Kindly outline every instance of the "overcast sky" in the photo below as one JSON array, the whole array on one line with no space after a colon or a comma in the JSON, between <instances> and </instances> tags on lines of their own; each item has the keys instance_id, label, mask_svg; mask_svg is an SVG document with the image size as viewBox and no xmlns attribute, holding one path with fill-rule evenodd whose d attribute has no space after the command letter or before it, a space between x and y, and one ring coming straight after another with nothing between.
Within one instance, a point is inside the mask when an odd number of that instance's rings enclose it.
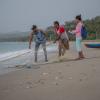
<instances>
[{"instance_id":1,"label":"overcast sky","mask_svg":"<svg viewBox=\"0 0 100 100\"><path fill-rule=\"evenodd\" d=\"M62 25L65 21L73 20L76 15L78 14L82 14L83 18L85 19L94 17L98 15L100 15L100 0L0 0L0 32L4 32L21 31L29 31L32 25L35 24L42 28L44 28L51 25L54 20L57 20L61 22Z\"/></svg>"}]
</instances>

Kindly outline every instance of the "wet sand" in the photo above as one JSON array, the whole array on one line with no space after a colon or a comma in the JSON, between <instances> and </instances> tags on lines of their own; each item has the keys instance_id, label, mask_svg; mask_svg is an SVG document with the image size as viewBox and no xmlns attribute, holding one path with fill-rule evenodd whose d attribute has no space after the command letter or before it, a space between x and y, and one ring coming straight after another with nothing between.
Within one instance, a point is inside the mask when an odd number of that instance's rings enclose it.
<instances>
[{"instance_id":1,"label":"wet sand","mask_svg":"<svg viewBox=\"0 0 100 100\"><path fill-rule=\"evenodd\" d=\"M2 75L0 75L0 100L100 100L100 49L88 49L84 47L83 47L85 55L86 55L86 59L77 61L73 60L77 55L75 51L71 50L66 52L66 55L64 60L60 62L57 60L56 59L56 54L52 55L52 57L50 57L50 63L46 64L43 63L43 62L37 65L32 65L31 67L27 66L23 66L23 68L17 66L17 69L21 69L19 70L13 71L9 73Z\"/></svg>"}]
</instances>

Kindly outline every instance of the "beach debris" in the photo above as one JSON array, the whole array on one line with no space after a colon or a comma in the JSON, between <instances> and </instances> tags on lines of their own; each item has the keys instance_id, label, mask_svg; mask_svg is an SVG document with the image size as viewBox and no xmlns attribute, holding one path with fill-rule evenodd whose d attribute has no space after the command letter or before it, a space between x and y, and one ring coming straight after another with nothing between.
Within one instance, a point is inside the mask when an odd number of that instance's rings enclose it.
<instances>
[{"instance_id":1,"label":"beach debris","mask_svg":"<svg viewBox=\"0 0 100 100\"><path fill-rule=\"evenodd\" d=\"M87 80L88 78L86 73L80 73L80 82L84 81L82 80Z\"/></svg>"},{"instance_id":2,"label":"beach debris","mask_svg":"<svg viewBox=\"0 0 100 100\"><path fill-rule=\"evenodd\" d=\"M68 80L72 80L74 78L70 77L69 76Z\"/></svg>"},{"instance_id":3,"label":"beach debris","mask_svg":"<svg viewBox=\"0 0 100 100\"><path fill-rule=\"evenodd\" d=\"M55 79L56 80L58 80L60 78L56 76Z\"/></svg>"},{"instance_id":4,"label":"beach debris","mask_svg":"<svg viewBox=\"0 0 100 100\"><path fill-rule=\"evenodd\" d=\"M84 80L80 79L80 83L81 82Z\"/></svg>"},{"instance_id":5,"label":"beach debris","mask_svg":"<svg viewBox=\"0 0 100 100\"><path fill-rule=\"evenodd\" d=\"M28 89L37 87L38 85L38 84L30 82L29 81L27 85L26 83L26 88Z\"/></svg>"},{"instance_id":6,"label":"beach debris","mask_svg":"<svg viewBox=\"0 0 100 100\"><path fill-rule=\"evenodd\" d=\"M60 71L57 73L60 75L63 73Z\"/></svg>"},{"instance_id":7,"label":"beach debris","mask_svg":"<svg viewBox=\"0 0 100 100\"><path fill-rule=\"evenodd\" d=\"M46 72L42 73L43 76L47 76L48 74L49 73L44 73Z\"/></svg>"},{"instance_id":8,"label":"beach debris","mask_svg":"<svg viewBox=\"0 0 100 100\"><path fill-rule=\"evenodd\" d=\"M94 66L93 71L96 72L96 67L95 68Z\"/></svg>"},{"instance_id":9,"label":"beach debris","mask_svg":"<svg viewBox=\"0 0 100 100\"><path fill-rule=\"evenodd\" d=\"M39 66L33 66L33 69L39 69L41 67Z\"/></svg>"},{"instance_id":10,"label":"beach debris","mask_svg":"<svg viewBox=\"0 0 100 100\"><path fill-rule=\"evenodd\" d=\"M31 86L26 86L27 89L32 88L34 87Z\"/></svg>"},{"instance_id":11,"label":"beach debris","mask_svg":"<svg viewBox=\"0 0 100 100\"><path fill-rule=\"evenodd\" d=\"M26 84L32 85L32 82L29 81L25 83L28 83Z\"/></svg>"},{"instance_id":12,"label":"beach debris","mask_svg":"<svg viewBox=\"0 0 100 100\"><path fill-rule=\"evenodd\" d=\"M36 84L40 84L44 85L45 83L45 79L39 79L39 80L34 83Z\"/></svg>"},{"instance_id":13,"label":"beach debris","mask_svg":"<svg viewBox=\"0 0 100 100\"><path fill-rule=\"evenodd\" d=\"M28 89L31 87L27 86L25 87Z\"/></svg>"},{"instance_id":14,"label":"beach debris","mask_svg":"<svg viewBox=\"0 0 100 100\"><path fill-rule=\"evenodd\" d=\"M23 82L19 82L19 85L23 85Z\"/></svg>"},{"instance_id":15,"label":"beach debris","mask_svg":"<svg viewBox=\"0 0 100 100\"><path fill-rule=\"evenodd\" d=\"M54 85L58 86L59 85L58 82L53 82Z\"/></svg>"},{"instance_id":16,"label":"beach debris","mask_svg":"<svg viewBox=\"0 0 100 100\"><path fill-rule=\"evenodd\" d=\"M32 66L27 66L28 69L32 68L30 67Z\"/></svg>"},{"instance_id":17,"label":"beach debris","mask_svg":"<svg viewBox=\"0 0 100 100\"><path fill-rule=\"evenodd\" d=\"M29 69L32 68L33 65L31 64L27 64L25 67Z\"/></svg>"},{"instance_id":18,"label":"beach debris","mask_svg":"<svg viewBox=\"0 0 100 100\"><path fill-rule=\"evenodd\" d=\"M33 88L33 83L29 81L25 83L27 84L26 88L28 88L26 89Z\"/></svg>"},{"instance_id":19,"label":"beach debris","mask_svg":"<svg viewBox=\"0 0 100 100\"><path fill-rule=\"evenodd\" d=\"M95 64L91 64L91 67L95 67Z\"/></svg>"},{"instance_id":20,"label":"beach debris","mask_svg":"<svg viewBox=\"0 0 100 100\"><path fill-rule=\"evenodd\" d=\"M61 81L64 77L65 76L60 76L59 78Z\"/></svg>"},{"instance_id":21,"label":"beach debris","mask_svg":"<svg viewBox=\"0 0 100 100\"><path fill-rule=\"evenodd\" d=\"M24 64L26 65L16 65L15 68L24 68L28 65Z\"/></svg>"},{"instance_id":22,"label":"beach debris","mask_svg":"<svg viewBox=\"0 0 100 100\"><path fill-rule=\"evenodd\" d=\"M60 80L61 80L65 77L62 75L62 71L58 71L58 75Z\"/></svg>"},{"instance_id":23,"label":"beach debris","mask_svg":"<svg viewBox=\"0 0 100 100\"><path fill-rule=\"evenodd\" d=\"M58 86L59 85L56 81L55 85Z\"/></svg>"},{"instance_id":24,"label":"beach debris","mask_svg":"<svg viewBox=\"0 0 100 100\"><path fill-rule=\"evenodd\" d=\"M39 69L41 67L33 64L27 64L29 65L25 65L24 67L29 69L33 68L34 69Z\"/></svg>"},{"instance_id":25,"label":"beach debris","mask_svg":"<svg viewBox=\"0 0 100 100\"><path fill-rule=\"evenodd\" d=\"M70 65L68 64L65 66L70 67Z\"/></svg>"}]
</instances>

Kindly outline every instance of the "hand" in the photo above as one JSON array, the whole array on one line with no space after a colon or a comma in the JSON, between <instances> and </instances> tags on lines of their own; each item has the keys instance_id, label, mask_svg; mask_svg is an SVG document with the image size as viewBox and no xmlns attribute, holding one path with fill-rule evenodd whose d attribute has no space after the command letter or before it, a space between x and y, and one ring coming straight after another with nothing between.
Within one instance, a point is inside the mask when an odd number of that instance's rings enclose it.
<instances>
[{"instance_id":1,"label":"hand","mask_svg":"<svg viewBox=\"0 0 100 100\"><path fill-rule=\"evenodd\" d=\"M74 32L72 31L67 31L71 34L74 34Z\"/></svg>"},{"instance_id":2,"label":"hand","mask_svg":"<svg viewBox=\"0 0 100 100\"><path fill-rule=\"evenodd\" d=\"M70 29L68 32L71 33Z\"/></svg>"}]
</instances>

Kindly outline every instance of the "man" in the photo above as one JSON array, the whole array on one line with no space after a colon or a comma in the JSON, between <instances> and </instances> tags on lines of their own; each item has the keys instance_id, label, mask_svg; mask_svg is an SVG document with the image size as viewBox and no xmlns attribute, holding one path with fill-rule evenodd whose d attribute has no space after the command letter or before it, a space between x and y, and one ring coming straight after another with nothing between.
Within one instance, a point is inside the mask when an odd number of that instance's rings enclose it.
<instances>
[{"instance_id":1,"label":"man","mask_svg":"<svg viewBox=\"0 0 100 100\"><path fill-rule=\"evenodd\" d=\"M59 57L61 60L61 56L65 56L64 55L67 49L69 49L69 39L65 29L64 26L61 26L58 21L55 21L54 24L55 32L57 37L55 41L56 42L57 40L59 44L58 49L59 47Z\"/></svg>"},{"instance_id":2,"label":"man","mask_svg":"<svg viewBox=\"0 0 100 100\"><path fill-rule=\"evenodd\" d=\"M45 62L49 61L47 59L46 43L46 36L45 32L41 31L43 30L38 29L36 25L33 25L32 27L32 31L29 38L29 49L31 49L31 44L33 39L33 35L34 35L35 41L35 62L37 62L37 56L38 50L40 46L41 45L42 45L45 57Z\"/></svg>"}]
</instances>

